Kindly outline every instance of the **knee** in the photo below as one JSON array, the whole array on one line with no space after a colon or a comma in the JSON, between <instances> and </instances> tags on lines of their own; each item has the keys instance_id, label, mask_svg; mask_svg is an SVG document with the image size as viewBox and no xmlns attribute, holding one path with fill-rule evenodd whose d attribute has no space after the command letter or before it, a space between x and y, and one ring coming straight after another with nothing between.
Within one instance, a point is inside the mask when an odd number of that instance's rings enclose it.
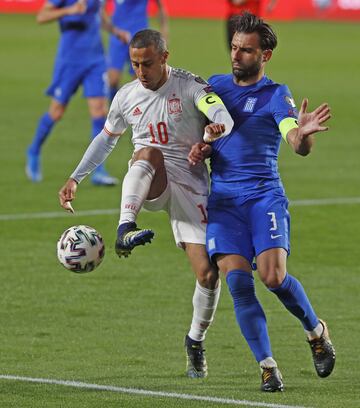
<instances>
[{"instance_id":1,"label":"knee","mask_svg":"<svg viewBox=\"0 0 360 408\"><path fill-rule=\"evenodd\" d=\"M64 110L62 109L55 109L57 110L52 110L49 114L51 118L54 122L57 122L62 119L62 118L64 114Z\"/></svg>"},{"instance_id":2,"label":"knee","mask_svg":"<svg viewBox=\"0 0 360 408\"><path fill-rule=\"evenodd\" d=\"M217 269L211 265L210 264L198 270L196 274L197 279L200 285L205 288L213 290L214 289L218 286L219 275Z\"/></svg>"},{"instance_id":3,"label":"knee","mask_svg":"<svg viewBox=\"0 0 360 408\"><path fill-rule=\"evenodd\" d=\"M265 273L261 273L259 270L260 277L262 281L268 289L269 288L274 289L278 287L282 284L283 281L285 276L285 272L282 271L281 268L273 267L268 269Z\"/></svg>"}]
</instances>

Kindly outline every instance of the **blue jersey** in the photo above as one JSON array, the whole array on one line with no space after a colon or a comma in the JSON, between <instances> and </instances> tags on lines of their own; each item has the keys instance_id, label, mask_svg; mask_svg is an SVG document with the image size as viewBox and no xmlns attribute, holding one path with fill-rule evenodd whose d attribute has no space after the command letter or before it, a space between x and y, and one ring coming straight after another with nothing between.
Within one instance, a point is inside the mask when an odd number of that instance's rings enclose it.
<instances>
[{"instance_id":1,"label":"blue jersey","mask_svg":"<svg viewBox=\"0 0 360 408\"><path fill-rule=\"evenodd\" d=\"M129 31L133 34L141 29L148 27L148 23L147 10L148 0L115 0L115 9L112 17L112 21L114 25L121 28Z\"/></svg>"},{"instance_id":2,"label":"blue jersey","mask_svg":"<svg viewBox=\"0 0 360 408\"><path fill-rule=\"evenodd\" d=\"M256 195L273 188L283 188L278 171L278 155L281 139L281 134L278 126L281 121L288 117L297 117L297 112L290 92L287 86L275 83L265 76L258 83L248 86L239 86L234 83L232 74L212 76L209 80L213 90L220 96L232 117L234 121L234 127L229 135L212 143L213 150L211 158L211 190L210 201L225 198Z\"/></svg>"},{"instance_id":3,"label":"blue jersey","mask_svg":"<svg viewBox=\"0 0 360 408\"><path fill-rule=\"evenodd\" d=\"M104 59L104 51L101 38L101 15L100 13L103 1L101 0L87 0L87 9L84 14L80 14L65 16L59 19L59 25L61 34L56 61L60 65L64 63L69 64L82 66L96 63ZM55 7L60 8L67 7L75 3L77 0L49 0Z\"/></svg>"}]
</instances>

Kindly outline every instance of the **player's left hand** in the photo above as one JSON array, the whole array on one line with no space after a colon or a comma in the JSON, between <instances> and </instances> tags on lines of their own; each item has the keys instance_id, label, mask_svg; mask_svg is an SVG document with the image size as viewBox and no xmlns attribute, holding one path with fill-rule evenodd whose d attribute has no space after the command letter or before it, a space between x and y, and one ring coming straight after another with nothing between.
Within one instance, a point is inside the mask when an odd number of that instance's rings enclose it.
<instances>
[{"instance_id":1,"label":"player's left hand","mask_svg":"<svg viewBox=\"0 0 360 408\"><path fill-rule=\"evenodd\" d=\"M322 126L331 116L330 112L330 108L327 103L324 103L319 106L312 112L307 112L308 103L308 99L306 97L302 102L301 107L299 113L298 121L299 129L301 132L302 137L306 137L314 133L328 130L328 126Z\"/></svg>"},{"instance_id":2,"label":"player's left hand","mask_svg":"<svg viewBox=\"0 0 360 408\"><path fill-rule=\"evenodd\" d=\"M130 41L131 37L130 32L114 27L112 31L112 34L117 37L120 41L126 44L128 44Z\"/></svg>"},{"instance_id":3,"label":"player's left hand","mask_svg":"<svg viewBox=\"0 0 360 408\"><path fill-rule=\"evenodd\" d=\"M212 151L212 147L208 144L204 143L197 143L192 146L192 147L188 155L188 160L190 164L194 166L195 165L203 161L210 156Z\"/></svg>"}]
</instances>

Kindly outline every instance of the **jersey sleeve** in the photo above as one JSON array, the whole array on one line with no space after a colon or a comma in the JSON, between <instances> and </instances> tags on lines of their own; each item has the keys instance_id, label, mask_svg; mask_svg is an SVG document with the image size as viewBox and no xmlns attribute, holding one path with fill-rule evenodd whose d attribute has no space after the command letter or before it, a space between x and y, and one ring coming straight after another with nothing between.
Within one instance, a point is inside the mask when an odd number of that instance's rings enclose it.
<instances>
[{"instance_id":1,"label":"jersey sleeve","mask_svg":"<svg viewBox=\"0 0 360 408\"><path fill-rule=\"evenodd\" d=\"M197 106L200 99L205 96L211 92L211 87L207 81L198 76L193 76L190 80L190 82L188 88L190 95L193 99L195 106Z\"/></svg>"},{"instance_id":2,"label":"jersey sleeve","mask_svg":"<svg viewBox=\"0 0 360 408\"><path fill-rule=\"evenodd\" d=\"M65 7L65 5L63 0L47 0L47 2L51 4L55 7L58 8Z\"/></svg>"},{"instance_id":3,"label":"jersey sleeve","mask_svg":"<svg viewBox=\"0 0 360 408\"><path fill-rule=\"evenodd\" d=\"M121 92L118 92L114 98L111 104L104 128L108 134L117 136L123 134L127 128L128 124L122 112L120 103L121 97Z\"/></svg>"},{"instance_id":4,"label":"jersey sleeve","mask_svg":"<svg viewBox=\"0 0 360 408\"><path fill-rule=\"evenodd\" d=\"M285 85L280 85L274 94L271 100L270 108L274 119L278 126L282 136L286 142L287 141L286 137L288 132L292 129L299 127L297 123L298 113L295 102L288 87Z\"/></svg>"}]
</instances>

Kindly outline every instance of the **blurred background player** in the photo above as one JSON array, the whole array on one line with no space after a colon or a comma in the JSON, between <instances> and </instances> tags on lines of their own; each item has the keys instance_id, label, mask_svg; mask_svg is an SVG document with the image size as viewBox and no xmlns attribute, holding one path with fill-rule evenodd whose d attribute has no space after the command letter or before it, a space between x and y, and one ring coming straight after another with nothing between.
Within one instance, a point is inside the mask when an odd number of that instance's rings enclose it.
<instances>
[{"instance_id":1,"label":"blurred background player","mask_svg":"<svg viewBox=\"0 0 360 408\"><path fill-rule=\"evenodd\" d=\"M107 98L106 62L101 37L101 26L112 34L117 41L127 43L129 39L129 33L113 26L104 11L100 0L48 0L42 7L37 16L37 22L41 24L58 20L60 31L60 39L54 69L52 83L45 93L51 97L49 109L40 119L31 144L27 150L26 175L33 182L40 182L42 178L41 164L40 162L42 145L50 134L54 126L63 116L70 100L79 87L83 86L84 96L87 100L91 119L92 137L96 136L103 128L108 108ZM99 166L92 176L92 182L96 185L112 185L117 184L118 180L107 173L103 166Z\"/></svg>"},{"instance_id":2,"label":"blurred background player","mask_svg":"<svg viewBox=\"0 0 360 408\"><path fill-rule=\"evenodd\" d=\"M233 33L233 29L232 18L242 14L245 12L248 12L257 16L261 16L262 8L264 1L262 0L228 0L228 9L226 23L227 43L230 49ZM277 0L266 0L265 7L267 12L271 12L275 6Z\"/></svg>"},{"instance_id":3,"label":"blurred background player","mask_svg":"<svg viewBox=\"0 0 360 408\"><path fill-rule=\"evenodd\" d=\"M114 26L130 32L131 38L136 32L149 27L147 9L149 0L114 0L115 6L114 12L112 16L112 22ZM126 66L131 77L135 79L135 74L130 62L128 45L120 43L114 34L110 38L108 53L108 67L109 89L109 100L112 101L120 85L122 78L122 74ZM162 0L155 0L158 8L160 30L166 41L168 38L168 20L163 5Z\"/></svg>"},{"instance_id":4,"label":"blurred background player","mask_svg":"<svg viewBox=\"0 0 360 408\"><path fill-rule=\"evenodd\" d=\"M193 299L193 318L190 330L185 339L187 358L187 375L192 378L207 377L207 366L203 346L206 332L213 319L220 294L220 287L217 268L211 264L205 248L206 214L208 191L208 174L206 165L191 166L186 159L193 143L202 141L204 137L223 136L230 132L233 121L219 97L210 91L208 83L187 71L168 66L167 61L169 55L165 40L158 31L147 29L135 34L130 43L130 57L137 79L123 86L113 100L104 129L91 143L78 166L60 191L59 196L61 206L71 211L70 203L75 197L78 183L108 156L125 130L131 125L134 151L129 169L123 180L120 217L115 248L118 255L127 257L135 247L151 242L154 235L152 230L138 228L136 222L138 214L143 206L150 211L164 210L168 213L176 244L186 253L197 279ZM211 123L205 127L207 118Z\"/></svg>"}]
</instances>

